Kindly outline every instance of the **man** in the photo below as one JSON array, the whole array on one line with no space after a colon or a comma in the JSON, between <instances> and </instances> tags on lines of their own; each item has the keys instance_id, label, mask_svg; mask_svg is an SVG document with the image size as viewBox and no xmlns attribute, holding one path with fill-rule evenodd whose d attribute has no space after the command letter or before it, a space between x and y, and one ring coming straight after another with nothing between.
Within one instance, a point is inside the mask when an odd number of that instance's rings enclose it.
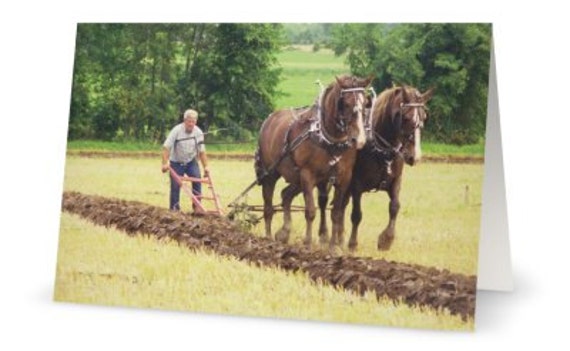
<instances>
[{"instance_id":1,"label":"man","mask_svg":"<svg viewBox=\"0 0 570 351\"><path fill-rule=\"evenodd\" d=\"M191 177L201 178L199 166L196 157L201 161L205 176L209 174L207 157L206 157L204 141L204 133L196 124L198 118L198 114L195 110L189 109L184 112L184 118L183 122L177 125L172 129L163 145L162 162L162 173L169 171L169 165L179 176L187 175ZM176 211L180 210L180 187L171 174L170 201L170 210ZM201 195L201 183L193 181L192 186L194 195Z\"/></svg>"}]
</instances>

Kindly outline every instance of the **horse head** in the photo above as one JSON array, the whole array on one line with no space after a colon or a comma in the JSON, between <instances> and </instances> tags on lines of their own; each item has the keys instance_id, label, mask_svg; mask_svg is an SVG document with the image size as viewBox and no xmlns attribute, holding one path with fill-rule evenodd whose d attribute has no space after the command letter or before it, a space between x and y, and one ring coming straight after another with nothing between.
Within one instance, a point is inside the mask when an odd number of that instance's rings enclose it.
<instances>
[{"instance_id":1,"label":"horse head","mask_svg":"<svg viewBox=\"0 0 570 351\"><path fill-rule=\"evenodd\" d=\"M386 112L388 112L395 136L401 146L403 156L406 163L413 166L420 161L422 155L421 148L421 132L428 117L426 103L431 99L434 89L432 88L422 94L416 88L407 86L393 88L393 93L390 105Z\"/></svg>"},{"instance_id":2,"label":"horse head","mask_svg":"<svg viewBox=\"0 0 570 351\"><path fill-rule=\"evenodd\" d=\"M344 75L336 78L334 82L329 86L328 93L324 100L325 109L329 114L333 120L333 132L327 131L334 136L343 136L347 137L356 144L357 149L361 149L364 145L366 141L366 137L364 127L364 110L366 102L366 90L373 78L371 77L365 79L352 76Z\"/></svg>"}]
</instances>

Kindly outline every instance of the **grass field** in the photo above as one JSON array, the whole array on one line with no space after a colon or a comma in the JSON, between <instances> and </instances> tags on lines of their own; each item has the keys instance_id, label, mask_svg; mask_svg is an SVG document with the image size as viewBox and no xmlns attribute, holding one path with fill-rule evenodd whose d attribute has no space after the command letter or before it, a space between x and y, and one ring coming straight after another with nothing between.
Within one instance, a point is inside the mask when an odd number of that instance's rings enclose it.
<instances>
[{"instance_id":1,"label":"grass field","mask_svg":"<svg viewBox=\"0 0 570 351\"><path fill-rule=\"evenodd\" d=\"M267 316L275 315L289 318L334 320L340 316L346 321L433 328L472 329L473 321L463 322L458 318L427 309L411 309L406 305L381 304L377 307L368 299L361 301L363 307L352 308L359 299L347 293L300 282L300 278L272 270L262 270L257 275L256 270L244 264L202 253L196 254L180 252L183 258L172 258L168 246L148 239L131 238L112 230L97 228L71 215L63 214L62 219L56 298L60 300L117 305L128 305L187 310ZM396 241L389 252L378 252L375 247L378 234L387 222L388 199L384 193L369 193L364 196L363 205L364 216L357 255L419 264L447 269L456 273L476 274L481 190L483 165L422 164L416 167L407 167L401 196L402 206L397 227ZM160 161L151 159L111 159L67 157L64 189L143 202L167 208L169 178L160 172ZM223 205L232 200L253 180L252 162L211 160L211 168ZM285 308L273 297L260 295L258 287L248 287L228 295L218 296L222 290L237 286L235 281L212 282L211 289L217 290L198 293L190 289L187 270L194 266L193 274L200 278L205 272L200 267L215 275L230 271L232 276L242 276L257 286L285 285L272 293L281 296L289 296ZM303 289L308 289L324 306L308 309L300 294L286 293L297 284L308 284ZM295 213L291 241L301 243L305 224L301 214ZM249 204L261 204L260 187L256 187L248 195ZM243 311L241 300L258 300L259 307L248 311ZM163 274L147 272L147 264L164 270ZM150 264L144 249L154 254L158 262ZM279 213L275 218L274 228L278 228L282 218ZM332 305L344 312L327 314ZM253 228L254 232L262 236L262 224ZM189 200L183 197L183 208L189 209ZM138 294L129 293L130 289L137 289ZM296 204L302 204L302 199L296 198ZM359 309L373 311L368 315ZM152 282L142 286L140 281ZM130 277L136 277L136 285ZM217 297L221 305L216 307ZM204 260L203 266L197 263Z\"/></svg>"}]
</instances>

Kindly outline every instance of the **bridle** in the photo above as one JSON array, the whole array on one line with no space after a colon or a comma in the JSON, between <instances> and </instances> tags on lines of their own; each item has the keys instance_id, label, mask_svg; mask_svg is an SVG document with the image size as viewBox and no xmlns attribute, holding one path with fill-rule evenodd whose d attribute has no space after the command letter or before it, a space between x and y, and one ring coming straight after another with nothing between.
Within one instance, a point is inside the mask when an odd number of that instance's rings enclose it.
<instances>
[{"instance_id":1,"label":"bridle","mask_svg":"<svg viewBox=\"0 0 570 351\"><path fill-rule=\"evenodd\" d=\"M343 99L344 95L348 93L353 93L354 98L356 102L355 106L353 108L352 113L347 117L342 116L344 115L337 116L336 121L336 126L341 132L346 133L347 127L352 121L355 114L364 112L363 111L362 103L359 103L359 97L364 95L366 89L362 87L354 88L342 89L339 93L339 98L338 96L339 101Z\"/></svg>"},{"instance_id":2,"label":"bridle","mask_svg":"<svg viewBox=\"0 0 570 351\"><path fill-rule=\"evenodd\" d=\"M335 141L333 137L323 128L322 106L325 95L325 90L318 80L317 82L315 82L321 86L321 92L317 101L317 116L313 119L309 128L308 132L312 138L332 153L339 153L349 148L353 145L353 141L348 137L343 141ZM362 104L357 102L359 101L358 97L364 95L366 89L362 87L353 88L341 89L338 96L338 101L343 98L344 94L353 93L356 103L349 117L345 117L337 115L335 119L335 126L342 134L348 134L347 130L356 113L362 113Z\"/></svg>"},{"instance_id":3,"label":"bridle","mask_svg":"<svg viewBox=\"0 0 570 351\"><path fill-rule=\"evenodd\" d=\"M390 143L376 131L372 129L370 122L373 112L373 108L371 109L368 120L368 125L367 129L369 130L367 139L370 143L372 151L380 155L387 160L392 160L399 155L403 157L407 154L408 144L415 141L415 131L424 127L424 120L421 118L420 109L425 113L427 113L427 108L424 103L419 102L401 103L400 105L400 109L392 122L394 125L394 120L400 120L397 132L395 131L403 137L398 140L404 140L396 145ZM401 123L403 119L403 112L408 108L412 108L415 110L413 120L414 125L411 131L404 135ZM374 106L374 99L371 105Z\"/></svg>"},{"instance_id":4,"label":"bridle","mask_svg":"<svg viewBox=\"0 0 570 351\"><path fill-rule=\"evenodd\" d=\"M423 111L425 116L427 113L427 108L424 103L419 102L414 102L412 103L400 103L400 118L402 118L402 114L405 109L410 108L414 108L414 116L412 121L414 125L411 131L405 135L403 135L404 142L401 147L404 151L403 154L406 154L408 149L407 146L410 143L415 142L415 133L417 129L422 129L424 125L424 121L421 116L422 116L421 111ZM400 134L404 131L400 128Z\"/></svg>"},{"instance_id":5,"label":"bridle","mask_svg":"<svg viewBox=\"0 0 570 351\"><path fill-rule=\"evenodd\" d=\"M424 103L400 103L400 112L399 110L400 115L402 115L402 111L406 108L413 108L416 110L414 114L414 127L413 132L414 130L419 128L423 128L423 122L425 122L421 119L419 111L417 110L422 109L426 114L427 112L427 108Z\"/></svg>"}]
</instances>

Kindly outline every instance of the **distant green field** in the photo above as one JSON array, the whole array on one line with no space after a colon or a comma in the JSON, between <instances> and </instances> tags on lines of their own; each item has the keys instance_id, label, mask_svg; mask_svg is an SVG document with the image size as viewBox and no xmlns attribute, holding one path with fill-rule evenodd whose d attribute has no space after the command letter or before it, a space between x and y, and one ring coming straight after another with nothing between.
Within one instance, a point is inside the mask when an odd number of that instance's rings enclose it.
<instances>
[{"instance_id":1,"label":"distant green field","mask_svg":"<svg viewBox=\"0 0 570 351\"><path fill-rule=\"evenodd\" d=\"M313 52L304 48L300 48L295 50L283 50L278 56L278 60L283 71L282 80L278 86L278 90L286 95L276 98L275 105L277 109L301 106L312 104L319 94L319 88L315 81L320 80L325 86L334 80L335 75L347 74L351 71L344 61L344 57L337 57L331 50L323 49L317 52Z\"/></svg>"}]
</instances>

